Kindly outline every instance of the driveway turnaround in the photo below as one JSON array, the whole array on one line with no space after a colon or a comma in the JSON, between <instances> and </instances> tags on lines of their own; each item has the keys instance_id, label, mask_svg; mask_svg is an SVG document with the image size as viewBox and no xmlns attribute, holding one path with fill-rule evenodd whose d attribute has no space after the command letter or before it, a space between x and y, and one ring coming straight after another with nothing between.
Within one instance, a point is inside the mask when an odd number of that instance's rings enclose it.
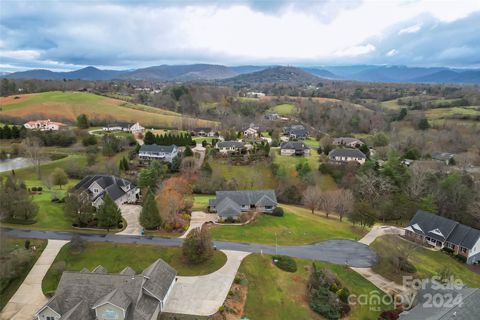
<instances>
[{"instance_id":1,"label":"driveway turnaround","mask_svg":"<svg viewBox=\"0 0 480 320\"><path fill-rule=\"evenodd\" d=\"M120 208L122 216L127 223L126 229L116 234L123 235L135 235L140 236L142 228L139 222L139 218L142 207L139 205L134 205L122 204Z\"/></svg>"},{"instance_id":2,"label":"driveway turnaround","mask_svg":"<svg viewBox=\"0 0 480 320\"><path fill-rule=\"evenodd\" d=\"M294 246L279 246L220 241L213 241L216 248L220 250L229 250L253 253L280 254L300 258L330 262L335 264L346 265L354 267L365 268L373 266L377 261L376 253L365 244L349 240L329 240L310 245ZM119 243L128 243L157 245L173 247L180 247L184 239L174 238L135 236L107 234L109 235L93 234L79 234L79 236L87 241ZM0 228L1 233L6 236L26 238L70 240L73 234L69 232L62 232Z\"/></svg>"},{"instance_id":3,"label":"driveway turnaround","mask_svg":"<svg viewBox=\"0 0 480 320\"><path fill-rule=\"evenodd\" d=\"M0 319L5 320L31 320L36 311L46 303L47 299L43 294L41 286L42 280L53 262L59 251L69 241L59 240L48 240L48 244L23 282L14 295L7 304L0 315Z\"/></svg>"},{"instance_id":4,"label":"driveway turnaround","mask_svg":"<svg viewBox=\"0 0 480 320\"><path fill-rule=\"evenodd\" d=\"M208 214L204 212L200 211L193 211L191 214L190 226L189 227L183 235L178 238L186 238L186 237L190 232L192 230L196 228L200 228L204 223L217 221L218 217L216 214Z\"/></svg>"},{"instance_id":5,"label":"driveway turnaround","mask_svg":"<svg viewBox=\"0 0 480 320\"><path fill-rule=\"evenodd\" d=\"M207 275L190 277L179 276L167 300L164 311L167 312L203 316L208 316L217 312L220 306L222 306L227 296L241 262L250 253L234 251L222 250L227 256L227 261L225 265L217 271Z\"/></svg>"}]
</instances>

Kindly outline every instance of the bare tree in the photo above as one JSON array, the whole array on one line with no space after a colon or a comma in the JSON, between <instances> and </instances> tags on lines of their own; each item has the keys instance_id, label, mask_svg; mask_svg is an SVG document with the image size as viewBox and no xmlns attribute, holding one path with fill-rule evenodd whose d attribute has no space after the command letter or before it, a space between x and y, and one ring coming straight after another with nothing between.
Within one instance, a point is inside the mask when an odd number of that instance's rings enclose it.
<instances>
[{"instance_id":1,"label":"bare tree","mask_svg":"<svg viewBox=\"0 0 480 320\"><path fill-rule=\"evenodd\" d=\"M309 186L303 193L303 204L308 208L311 210L312 214L314 214L315 209L319 209L320 203L321 191L317 188L313 186Z\"/></svg>"},{"instance_id":2,"label":"bare tree","mask_svg":"<svg viewBox=\"0 0 480 320\"><path fill-rule=\"evenodd\" d=\"M429 173L424 166L416 162L410 167L410 178L408 183L406 186L406 190L410 198L414 200L420 198L428 189L427 179Z\"/></svg>"},{"instance_id":3,"label":"bare tree","mask_svg":"<svg viewBox=\"0 0 480 320\"><path fill-rule=\"evenodd\" d=\"M328 218L330 213L334 211L336 207L336 198L335 191L327 191L325 192L321 192L320 197L320 199L319 208L325 212L327 218Z\"/></svg>"},{"instance_id":4,"label":"bare tree","mask_svg":"<svg viewBox=\"0 0 480 320\"><path fill-rule=\"evenodd\" d=\"M357 176L357 186L356 186L358 194L364 199L370 202L374 202L395 190L395 187L389 178L375 174L374 172L369 172Z\"/></svg>"},{"instance_id":5,"label":"bare tree","mask_svg":"<svg viewBox=\"0 0 480 320\"><path fill-rule=\"evenodd\" d=\"M40 165L41 159L43 155L42 148L42 142L39 138L35 137L27 137L24 141L22 147L23 145L24 154L29 158L36 169L38 179L41 179L40 172Z\"/></svg>"},{"instance_id":6,"label":"bare tree","mask_svg":"<svg viewBox=\"0 0 480 320\"><path fill-rule=\"evenodd\" d=\"M345 216L349 215L352 211L354 206L354 196L351 190L345 189L338 189L333 192L335 206L335 210L339 215L340 221L342 221L344 216Z\"/></svg>"}]
</instances>

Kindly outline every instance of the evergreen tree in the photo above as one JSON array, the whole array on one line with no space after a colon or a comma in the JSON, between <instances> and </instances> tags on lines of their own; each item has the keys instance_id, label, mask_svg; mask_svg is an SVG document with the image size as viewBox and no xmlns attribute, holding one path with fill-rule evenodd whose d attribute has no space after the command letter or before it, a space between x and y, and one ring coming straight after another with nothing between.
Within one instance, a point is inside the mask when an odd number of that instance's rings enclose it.
<instances>
[{"instance_id":1,"label":"evergreen tree","mask_svg":"<svg viewBox=\"0 0 480 320\"><path fill-rule=\"evenodd\" d=\"M18 127L14 125L13 127L12 125L11 131L11 135L12 139L16 139L20 138L20 132Z\"/></svg>"},{"instance_id":2,"label":"evergreen tree","mask_svg":"<svg viewBox=\"0 0 480 320\"><path fill-rule=\"evenodd\" d=\"M155 199L154 194L149 190L148 190L144 201L142 210L140 214L140 224L146 229L154 229L159 227L162 223L158 208Z\"/></svg>"},{"instance_id":3,"label":"evergreen tree","mask_svg":"<svg viewBox=\"0 0 480 320\"><path fill-rule=\"evenodd\" d=\"M77 123L76 123L78 128L83 129L87 129L89 126L89 122L88 117L84 114L80 114L77 118Z\"/></svg>"},{"instance_id":4,"label":"evergreen tree","mask_svg":"<svg viewBox=\"0 0 480 320\"><path fill-rule=\"evenodd\" d=\"M6 139L10 139L12 138L12 134L10 126L6 125L5 125L3 129L3 138Z\"/></svg>"},{"instance_id":5,"label":"evergreen tree","mask_svg":"<svg viewBox=\"0 0 480 320\"><path fill-rule=\"evenodd\" d=\"M99 207L96 215L99 227L107 228L107 231L109 231L111 227L116 228L121 220L121 214L120 210L116 204L108 194L107 192L103 199L103 204Z\"/></svg>"},{"instance_id":6,"label":"evergreen tree","mask_svg":"<svg viewBox=\"0 0 480 320\"><path fill-rule=\"evenodd\" d=\"M122 171L128 171L129 169L129 165L128 160L124 157L120 160L119 165L119 170Z\"/></svg>"},{"instance_id":7,"label":"evergreen tree","mask_svg":"<svg viewBox=\"0 0 480 320\"><path fill-rule=\"evenodd\" d=\"M144 144L149 145L155 144L156 140L154 135L151 131L147 131L145 134L144 139Z\"/></svg>"},{"instance_id":8,"label":"evergreen tree","mask_svg":"<svg viewBox=\"0 0 480 320\"><path fill-rule=\"evenodd\" d=\"M418 126L418 128L421 130L426 130L430 128L431 127L429 123L427 118L423 118L419 121Z\"/></svg>"},{"instance_id":9,"label":"evergreen tree","mask_svg":"<svg viewBox=\"0 0 480 320\"><path fill-rule=\"evenodd\" d=\"M187 145L184 152L184 157L191 157L193 156L193 152L190 147L190 146Z\"/></svg>"}]
</instances>

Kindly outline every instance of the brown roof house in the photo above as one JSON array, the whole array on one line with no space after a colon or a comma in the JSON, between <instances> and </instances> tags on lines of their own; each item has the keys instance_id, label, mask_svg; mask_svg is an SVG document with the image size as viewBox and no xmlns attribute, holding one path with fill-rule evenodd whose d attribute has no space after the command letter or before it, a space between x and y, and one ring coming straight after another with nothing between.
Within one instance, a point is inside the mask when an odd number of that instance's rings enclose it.
<instances>
[{"instance_id":1,"label":"brown roof house","mask_svg":"<svg viewBox=\"0 0 480 320\"><path fill-rule=\"evenodd\" d=\"M163 260L159 259L139 274L135 274L134 270L128 267L117 274L109 274L103 267L99 266L90 272L86 268L79 272L64 272L61 278L55 294L33 317L37 320L107 320L113 319L122 320L146 320L157 319L164 307L176 280L177 272Z\"/></svg>"}]
</instances>

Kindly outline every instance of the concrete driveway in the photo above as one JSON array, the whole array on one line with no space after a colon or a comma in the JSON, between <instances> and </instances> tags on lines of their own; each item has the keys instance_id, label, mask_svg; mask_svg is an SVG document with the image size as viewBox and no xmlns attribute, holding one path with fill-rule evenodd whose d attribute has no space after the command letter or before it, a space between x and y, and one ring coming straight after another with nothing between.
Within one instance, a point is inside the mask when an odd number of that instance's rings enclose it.
<instances>
[{"instance_id":1,"label":"concrete driveway","mask_svg":"<svg viewBox=\"0 0 480 320\"><path fill-rule=\"evenodd\" d=\"M168 312L192 315L205 316L209 316L217 312L219 308L224 302L227 296L241 262L249 253L236 251L222 250L227 256L227 261L225 265L217 271L207 275L191 277L185 277L179 276L167 300L164 311Z\"/></svg>"},{"instance_id":2,"label":"concrete driveway","mask_svg":"<svg viewBox=\"0 0 480 320\"><path fill-rule=\"evenodd\" d=\"M186 238L190 231L196 228L200 228L204 223L211 222L215 222L219 219L217 214L208 214L204 212L200 211L193 211L191 214L190 226L189 227L184 234L179 237L180 238Z\"/></svg>"},{"instance_id":3,"label":"concrete driveway","mask_svg":"<svg viewBox=\"0 0 480 320\"><path fill-rule=\"evenodd\" d=\"M127 227L122 231L116 234L123 235L141 235L142 226L140 225L139 220L140 213L143 208L139 205L122 204L120 208L122 216L127 222Z\"/></svg>"},{"instance_id":4,"label":"concrete driveway","mask_svg":"<svg viewBox=\"0 0 480 320\"><path fill-rule=\"evenodd\" d=\"M36 311L45 304L47 300L42 291L41 284L43 279L58 253L63 246L70 241L58 240L48 240L48 244L32 268L23 282L14 295L7 304L0 315L0 319L5 320L31 320Z\"/></svg>"}]
</instances>

